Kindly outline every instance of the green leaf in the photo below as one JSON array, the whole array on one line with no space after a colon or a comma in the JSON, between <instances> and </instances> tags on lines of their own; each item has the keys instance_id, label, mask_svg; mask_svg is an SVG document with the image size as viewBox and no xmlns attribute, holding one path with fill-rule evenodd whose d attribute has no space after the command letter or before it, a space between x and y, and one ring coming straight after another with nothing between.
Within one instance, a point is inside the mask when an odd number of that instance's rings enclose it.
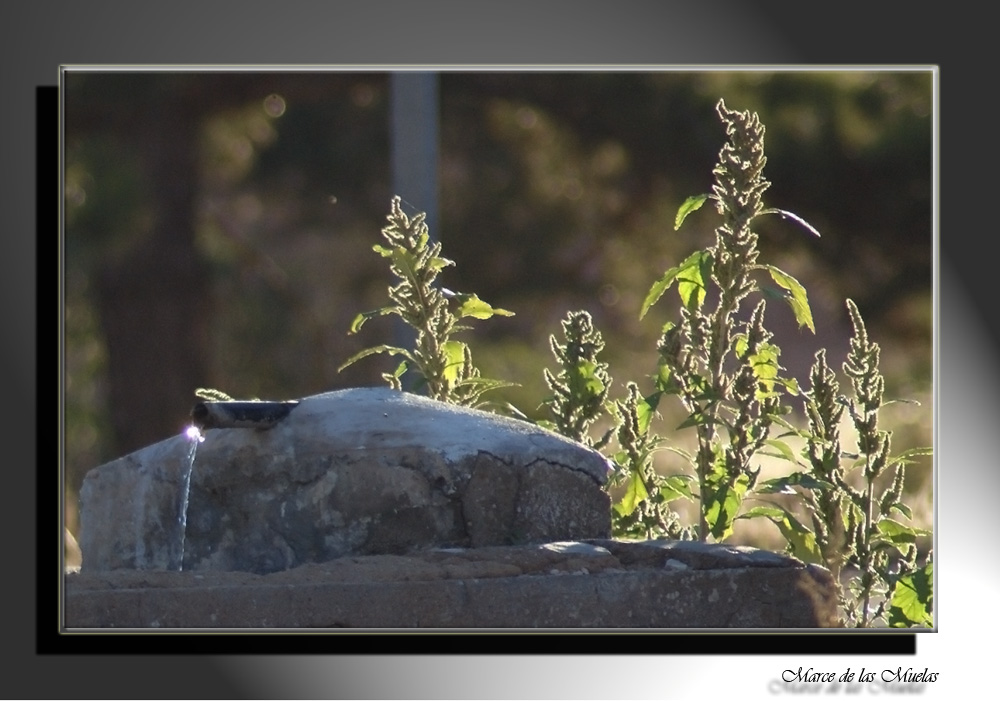
<instances>
[{"instance_id":1,"label":"green leaf","mask_svg":"<svg viewBox=\"0 0 1000 701\"><path fill-rule=\"evenodd\" d=\"M749 477L742 473L732 486L724 484L713 494L705 512L706 518L711 535L718 541L722 541L729 537L733 531L732 525L741 506L749 484Z\"/></svg>"},{"instance_id":2,"label":"green leaf","mask_svg":"<svg viewBox=\"0 0 1000 701\"><path fill-rule=\"evenodd\" d=\"M443 257L437 256L429 259L426 264L427 268L432 270L439 271L445 267L455 265L455 261Z\"/></svg>"},{"instance_id":3,"label":"green leaf","mask_svg":"<svg viewBox=\"0 0 1000 701\"><path fill-rule=\"evenodd\" d=\"M738 333L733 335L733 348L736 356L739 360L743 358L748 348L748 342L747 335L743 333Z\"/></svg>"},{"instance_id":4,"label":"green leaf","mask_svg":"<svg viewBox=\"0 0 1000 701\"><path fill-rule=\"evenodd\" d=\"M402 272L407 279L414 280L416 276L416 271L418 264L418 256L403 248L398 246L393 248L390 253L393 267Z\"/></svg>"},{"instance_id":5,"label":"green leaf","mask_svg":"<svg viewBox=\"0 0 1000 701\"><path fill-rule=\"evenodd\" d=\"M775 439L766 439L764 443L778 450L781 458L793 463L798 463L798 462L792 450L788 444L783 441Z\"/></svg>"},{"instance_id":6,"label":"green leaf","mask_svg":"<svg viewBox=\"0 0 1000 701\"><path fill-rule=\"evenodd\" d=\"M519 384L500 380L496 380L482 377L469 377L458 383L457 387L474 387L478 388L480 394L493 389L512 387L519 387ZM520 411L515 412L522 418L527 418Z\"/></svg>"},{"instance_id":7,"label":"green leaf","mask_svg":"<svg viewBox=\"0 0 1000 701\"><path fill-rule=\"evenodd\" d=\"M682 457L687 461L693 464L695 461L694 456L689 452L675 446L667 446L662 449L665 451L674 453ZM693 477L687 475L679 476L688 479L693 479Z\"/></svg>"},{"instance_id":8,"label":"green leaf","mask_svg":"<svg viewBox=\"0 0 1000 701\"><path fill-rule=\"evenodd\" d=\"M636 407L636 413L638 421L640 434L645 436L648 432L649 426L653 417L656 413L657 407L662 394L661 392L656 392L643 399Z\"/></svg>"},{"instance_id":9,"label":"green leaf","mask_svg":"<svg viewBox=\"0 0 1000 701\"><path fill-rule=\"evenodd\" d=\"M514 313L504 309L495 308L486 302L480 299L476 294L469 293L467 294L457 294L456 298L459 302L459 306L455 313L458 318L468 317L467 316L483 320L488 319L495 315L504 316L513 316Z\"/></svg>"},{"instance_id":10,"label":"green leaf","mask_svg":"<svg viewBox=\"0 0 1000 701\"><path fill-rule=\"evenodd\" d=\"M796 279L774 266L768 265L761 266L768 271L772 278L777 284L790 292L790 296L785 297L792 309L799 326L807 326L815 335L815 328L805 289Z\"/></svg>"},{"instance_id":11,"label":"green leaf","mask_svg":"<svg viewBox=\"0 0 1000 701\"><path fill-rule=\"evenodd\" d=\"M783 520L775 522L790 547L792 555L806 563L823 564L824 560L814 534L789 513L785 512Z\"/></svg>"},{"instance_id":12,"label":"green leaf","mask_svg":"<svg viewBox=\"0 0 1000 701\"><path fill-rule=\"evenodd\" d=\"M806 221L794 213L784 210L776 208L769 208L759 212L758 216L766 214L777 214L784 218L793 220L805 228L817 237L821 236L818 230L816 229Z\"/></svg>"},{"instance_id":13,"label":"green leaf","mask_svg":"<svg viewBox=\"0 0 1000 701\"><path fill-rule=\"evenodd\" d=\"M915 456L920 456L933 455L933 447L916 447L904 451L897 456L897 458L907 458Z\"/></svg>"},{"instance_id":14,"label":"green leaf","mask_svg":"<svg viewBox=\"0 0 1000 701\"><path fill-rule=\"evenodd\" d=\"M807 473L796 472L787 476L766 480L759 485L756 491L763 493L771 493L794 494L792 487L796 486L811 490L834 490L834 484L817 478Z\"/></svg>"},{"instance_id":15,"label":"green leaf","mask_svg":"<svg viewBox=\"0 0 1000 701\"><path fill-rule=\"evenodd\" d=\"M905 504L901 503L894 503L890 508L890 512L893 510L899 511L903 516L909 519L912 519L912 512L909 506Z\"/></svg>"},{"instance_id":16,"label":"green leaf","mask_svg":"<svg viewBox=\"0 0 1000 701\"><path fill-rule=\"evenodd\" d=\"M777 346L769 344L762 344L756 353L746 358L757 380L764 385L764 389L759 393L766 394L772 392L774 384L779 378L780 367L777 360L780 350Z\"/></svg>"},{"instance_id":17,"label":"green leaf","mask_svg":"<svg viewBox=\"0 0 1000 701\"><path fill-rule=\"evenodd\" d=\"M591 397L600 395L605 389L604 382L596 375L597 364L592 361L581 359L567 369L569 373L569 386L576 397Z\"/></svg>"},{"instance_id":18,"label":"green leaf","mask_svg":"<svg viewBox=\"0 0 1000 701\"><path fill-rule=\"evenodd\" d=\"M816 541L815 534L799 522L795 516L783 508L772 506L758 506L749 510L745 516L746 518L763 517L768 518L776 525L788 544L788 548L793 556L807 563L824 564L822 554Z\"/></svg>"},{"instance_id":19,"label":"green leaf","mask_svg":"<svg viewBox=\"0 0 1000 701\"><path fill-rule=\"evenodd\" d=\"M933 455L933 448L929 447L917 447L904 451L887 462L887 467L902 463L903 464L910 464L916 462L910 458L920 456L926 456ZM883 403L882 407L886 406Z\"/></svg>"},{"instance_id":20,"label":"green leaf","mask_svg":"<svg viewBox=\"0 0 1000 701\"><path fill-rule=\"evenodd\" d=\"M385 345L374 346L361 351L352 356L340 366L337 368L339 372L361 359L376 354L385 353L391 355L402 355L408 359L411 363L416 363L409 351L405 349L393 346Z\"/></svg>"},{"instance_id":21,"label":"green leaf","mask_svg":"<svg viewBox=\"0 0 1000 701\"><path fill-rule=\"evenodd\" d=\"M881 407L885 407L889 405L897 403L906 404L917 406L921 406L920 402L916 400L910 399L900 398L894 399L884 400L880 406Z\"/></svg>"},{"instance_id":22,"label":"green leaf","mask_svg":"<svg viewBox=\"0 0 1000 701\"><path fill-rule=\"evenodd\" d=\"M660 299L674 281L674 279L681 268L671 268L658 280L649 289L646 299L642 300L642 307L639 311L639 319L642 319L653 305Z\"/></svg>"},{"instance_id":23,"label":"green leaf","mask_svg":"<svg viewBox=\"0 0 1000 701\"><path fill-rule=\"evenodd\" d=\"M687 306L694 300L699 307L705 296L704 278L708 276L711 269L711 257L707 251L696 251L678 266L669 269L664 274L651 288L643 302L640 312L640 320L644 317L652 305L656 303L666 290L680 277L679 288L683 286L681 293L682 302Z\"/></svg>"},{"instance_id":24,"label":"green leaf","mask_svg":"<svg viewBox=\"0 0 1000 701\"><path fill-rule=\"evenodd\" d=\"M401 277L411 280L417 280L417 270L423 267L430 270L439 270L450 265L454 265L454 261L441 257L431 257L421 264L421 254L397 245L390 247L375 244L372 249L384 257L391 259L391 265Z\"/></svg>"},{"instance_id":25,"label":"green leaf","mask_svg":"<svg viewBox=\"0 0 1000 701\"><path fill-rule=\"evenodd\" d=\"M555 433L558 433L558 427L556 423L550 420L545 419L541 419L536 422L536 425L540 427ZM524 417L522 414L522 418L528 418Z\"/></svg>"},{"instance_id":26,"label":"green leaf","mask_svg":"<svg viewBox=\"0 0 1000 701\"><path fill-rule=\"evenodd\" d=\"M885 518L877 522L877 527L884 540L896 544L900 544L915 543L917 537L932 535L929 530L916 528L911 527L889 518Z\"/></svg>"},{"instance_id":27,"label":"green leaf","mask_svg":"<svg viewBox=\"0 0 1000 701\"><path fill-rule=\"evenodd\" d=\"M683 305L689 309L700 307L706 295L705 281L711 275L711 255L706 251L697 251L686 259L680 266L681 270L678 274L678 291Z\"/></svg>"},{"instance_id":28,"label":"green leaf","mask_svg":"<svg viewBox=\"0 0 1000 701\"><path fill-rule=\"evenodd\" d=\"M444 379L449 382L455 382L458 378L460 369L465 361L465 354L466 344L460 341L451 340L441 345L442 352L446 358L446 364L443 374Z\"/></svg>"},{"instance_id":29,"label":"green leaf","mask_svg":"<svg viewBox=\"0 0 1000 701\"><path fill-rule=\"evenodd\" d=\"M626 491L621 500L613 506L615 510L620 516L627 516L633 513L640 503L648 498L648 493L644 484L638 471L633 471Z\"/></svg>"},{"instance_id":30,"label":"green leaf","mask_svg":"<svg viewBox=\"0 0 1000 701\"><path fill-rule=\"evenodd\" d=\"M627 452L623 450L616 452L610 456L612 460L615 464L623 473L629 471L628 464L629 458Z\"/></svg>"},{"instance_id":31,"label":"green leaf","mask_svg":"<svg viewBox=\"0 0 1000 701\"><path fill-rule=\"evenodd\" d=\"M675 217L675 223L674 230L678 230L685 219L689 214L701 208L704 203L712 196L708 194L700 194L702 195L691 196L686 199L679 209Z\"/></svg>"},{"instance_id":32,"label":"green leaf","mask_svg":"<svg viewBox=\"0 0 1000 701\"><path fill-rule=\"evenodd\" d=\"M643 318L651 306L657 302L662 295L670 287L680 270L679 266L667 270L664 274L651 288L643 302L640 313L640 320Z\"/></svg>"},{"instance_id":33,"label":"green leaf","mask_svg":"<svg viewBox=\"0 0 1000 701\"><path fill-rule=\"evenodd\" d=\"M933 626L933 564L929 563L924 567L911 574L901 577L897 582L893 592L888 618L889 627Z\"/></svg>"},{"instance_id":34,"label":"green leaf","mask_svg":"<svg viewBox=\"0 0 1000 701\"><path fill-rule=\"evenodd\" d=\"M403 360L397 367L390 376L398 380L407 370L409 366L409 361Z\"/></svg>"},{"instance_id":35,"label":"green leaf","mask_svg":"<svg viewBox=\"0 0 1000 701\"><path fill-rule=\"evenodd\" d=\"M790 435L805 439L809 439L812 435L807 431L802 429L794 425L779 415L775 414L769 414L773 422L782 427L787 429L787 433L781 435Z\"/></svg>"},{"instance_id":36,"label":"green leaf","mask_svg":"<svg viewBox=\"0 0 1000 701\"><path fill-rule=\"evenodd\" d=\"M781 520L784 516L784 512L781 508L774 506L755 506L737 518L741 519L749 519L763 517L768 518L772 520L776 519Z\"/></svg>"},{"instance_id":37,"label":"green leaf","mask_svg":"<svg viewBox=\"0 0 1000 701\"><path fill-rule=\"evenodd\" d=\"M530 423L531 419L519 409L509 402L503 402L494 405L498 407L499 411L513 417ZM552 422L547 422L553 425ZM551 429L555 432L555 429Z\"/></svg>"},{"instance_id":38,"label":"green leaf","mask_svg":"<svg viewBox=\"0 0 1000 701\"><path fill-rule=\"evenodd\" d=\"M364 324L370 319L396 312L396 307L392 306L386 306L381 308L361 313L354 318L350 326L348 333L353 334L357 333Z\"/></svg>"},{"instance_id":39,"label":"green leaf","mask_svg":"<svg viewBox=\"0 0 1000 701\"><path fill-rule=\"evenodd\" d=\"M681 394L682 389L676 378L667 365L661 361L658 366L658 372L654 379L654 384L658 392L667 395L676 395Z\"/></svg>"},{"instance_id":40,"label":"green leaf","mask_svg":"<svg viewBox=\"0 0 1000 701\"><path fill-rule=\"evenodd\" d=\"M709 418L702 410L697 410L692 413L681 423L677 426L675 430L680 430L685 428L694 427L708 423Z\"/></svg>"},{"instance_id":41,"label":"green leaf","mask_svg":"<svg viewBox=\"0 0 1000 701\"><path fill-rule=\"evenodd\" d=\"M664 478L660 481L659 486L664 498L664 501L668 503L680 498L688 499L693 501L694 497L689 482L693 480L693 476L677 474L669 476Z\"/></svg>"},{"instance_id":42,"label":"green leaf","mask_svg":"<svg viewBox=\"0 0 1000 701\"><path fill-rule=\"evenodd\" d=\"M783 386L789 394L795 397L801 396L802 393L798 385L797 379L793 378L782 378L778 377L776 381Z\"/></svg>"}]
</instances>

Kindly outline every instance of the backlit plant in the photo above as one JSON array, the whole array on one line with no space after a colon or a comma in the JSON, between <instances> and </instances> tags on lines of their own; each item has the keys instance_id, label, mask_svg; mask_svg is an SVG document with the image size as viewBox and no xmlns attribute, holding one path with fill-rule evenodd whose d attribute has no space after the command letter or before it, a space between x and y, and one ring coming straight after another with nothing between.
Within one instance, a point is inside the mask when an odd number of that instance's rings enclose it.
<instances>
[{"instance_id":1,"label":"backlit plant","mask_svg":"<svg viewBox=\"0 0 1000 701\"><path fill-rule=\"evenodd\" d=\"M483 378L473 363L469 345L452 337L469 326L458 323L465 318L487 319L495 315L511 316L512 312L495 308L472 294L462 294L451 292L437 285L436 280L442 269L455 263L440 255L441 243L431 241L423 212L410 218L402 211L398 195L392 199L388 225L381 231L388 245L375 245L372 249L390 262L390 271L399 281L387 289L390 303L375 310L359 314L350 326L350 333L357 333L370 318L388 315L396 315L417 333L413 349L389 345L370 347L354 355L340 366L339 371L365 357L376 354L386 354L403 358L392 373L383 373L383 377L394 389L402 389L401 378L409 369L414 370L431 398L456 404L475 407L483 405L482 395L489 390L511 385L509 383Z\"/></svg>"},{"instance_id":2,"label":"backlit plant","mask_svg":"<svg viewBox=\"0 0 1000 701\"><path fill-rule=\"evenodd\" d=\"M675 282L680 299L679 320L665 323L659 344L659 367L650 404L655 407L663 395L677 395L689 417L679 426L695 428L698 448L689 458L695 468L699 489L699 540L723 540L732 534L733 523L760 472L753 459L767 443L774 416L781 412L781 393L798 393L796 382L780 377L779 350L763 324L766 303L760 299L747 323L736 322L743 301L759 287L754 273L765 270L785 291L800 326L815 330L805 291L794 278L775 267L758 263L757 237L750 225L760 215L776 213L802 221L784 210L764 209L761 196L770 184L762 177L766 159L763 152L764 128L755 114L728 110L721 100L716 106L729 138L714 169L715 183L710 194L689 198L679 210L674 226L678 229L688 214L712 199L724 221L715 229L715 246L691 254L681 265L670 269L653 285L642 306L641 318ZM710 288L715 299L714 308L707 308Z\"/></svg>"},{"instance_id":3,"label":"backlit plant","mask_svg":"<svg viewBox=\"0 0 1000 701\"><path fill-rule=\"evenodd\" d=\"M679 300L678 314L661 325L651 391L645 395L635 381L624 382L625 397L612 401L609 366L598 358L605 342L586 311L569 312L562 323L563 338L549 337L556 368L542 373L551 394L542 402L550 416L538 423L605 454L615 467L607 486L619 494L612 504L611 523L615 538L673 538L724 541L732 535L736 519L767 519L779 529L792 556L827 567L837 582L845 572L854 572L840 598L845 626L933 626L933 567L929 554L920 566L916 540L931 534L897 520L913 516L902 498L906 464L930 448L912 449L892 458L889 432L878 428L878 411L885 406L878 345L870 341L856 304L846 301L854 332L844 370L854 389L853 398L843 396L823 349L816 354L805 391L779 364L781 351L765 324L765 293L789 304L800 327L816 332L804 286L776 266L760 262L754 223L760 216L776 214L819 236L817 231L794 213L764 206L764 128L756 114L730 110L720 99L716 109L729 137L718 156L711 193L688 198L676 214L674 229L709 200L722 218L712 246L694 252L655 281L639 309L640 320L675 285ZM400 282L389 288L390 304L355 318L351 334L372 317L395 314L418 333L413 349L381 344L354 355L341 368L371 354L386 353L404 358L394 372L382 375L393 388L401 389L400 376L415 369L430 397L458 404L483 407L482 393L509 383L483 379L472 363L468 345L452 338L462 319L509 315L472 295L450 293L435 284L439 272L453 262L440 256L441 244L431 242L421 214L408 219L395 197L384 236L389 246L374 246ZM690 453L653 430L661 401L675 397L687 417L674 430L693 429L696 448ZM653 465L658 450L680 455L690 469L663 476ZM759 482L763 458L785 460L794 466L790 474ZM698 524L685 524L671 504L686 499L698 505ZM857 454L844 451L840 433L845 413L856 434ZM604 420L612 425L596 440L590 432ZM802 408L804 429L789 416ZM805 446L797 455L789 439L800 440ZM762 297L743 315L749 296ZM759 279L768 277L778 288L766 287Z\"/></svg>"}]
</instances>

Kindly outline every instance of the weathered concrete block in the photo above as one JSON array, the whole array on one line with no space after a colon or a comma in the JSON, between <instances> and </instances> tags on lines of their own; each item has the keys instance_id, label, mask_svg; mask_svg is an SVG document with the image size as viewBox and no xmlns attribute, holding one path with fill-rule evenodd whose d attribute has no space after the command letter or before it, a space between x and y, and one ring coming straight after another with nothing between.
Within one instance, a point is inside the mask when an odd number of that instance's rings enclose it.
<instances>
[{"instance_id":1,"label":"weathered concrete block","mask_svg":"<svg viewBox=\"0 0 1000 701\"><path fill-rule=\"evenodd\" d=\"M531 424L381 388L363 388L305 397L281 422L269 429L209 428L201 445L177 435L90 471L80 492L82 570L88 572L124 569L168 569L273 572L350 555L396 553L436 546L481 546L608 537L610 533L610 498L602 488L610 469L606 459L597 452ZM191 479L186 510L183 489L187 475ZM192 471L188 472L192 448L196 447Z\"/></svg>"},{"instance_id":2,"label":"weathered concrete block","mask_svg":"<svg viewBox=\"0 0 1000 701\"><path fill-rule=\"evenodd\" d=\"M201 628L205 627L264 628L799 628L832 627L839 625L836 586L828 571L773 552L711 544L598 540L513 546L436 549L407 554L346 557L264 575L241 572L117 571L67 574L66 628Z\"/></svg>"}]
</instances>

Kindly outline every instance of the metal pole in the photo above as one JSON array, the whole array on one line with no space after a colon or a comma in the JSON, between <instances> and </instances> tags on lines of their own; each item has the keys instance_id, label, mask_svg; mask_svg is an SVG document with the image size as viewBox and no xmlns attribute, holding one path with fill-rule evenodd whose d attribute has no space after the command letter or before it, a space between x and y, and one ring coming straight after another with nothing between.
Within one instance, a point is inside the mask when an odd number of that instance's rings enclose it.
<instances>
[{"instance_id":1,"label":"metal pole","mask_svg":"<svg viewBox=\"0 0 1000 701\"><path fill-rule=\"evenodd\" d=\"M438 142L439 96L438 76L435 72L393 72L390 77L390 142L393 195L398 195L402 200L403 211L412 216L419 212L426 212L425 222L432 240L439 238L438 194ZM413 349L415 341L413 331L400 319L396 319L394 333L396 346ZM403 388L410 391L412 384L412 374L406 373L401 379Z\"/></svg>"},{"instance_id":2,"label":"metal pole","mask_svg":"<svg viewBox=\"0 0 1000 701\"><path fill-rule=\"evenodd\" d=\"M439 238L438 195L438 157L439 135L438 74L427 72L393 72L390 78L391 165L393 194L402 197L405 212L407 203L414 210L426 213L426 222L432 238Z\"/></svg>"}]
</instances>

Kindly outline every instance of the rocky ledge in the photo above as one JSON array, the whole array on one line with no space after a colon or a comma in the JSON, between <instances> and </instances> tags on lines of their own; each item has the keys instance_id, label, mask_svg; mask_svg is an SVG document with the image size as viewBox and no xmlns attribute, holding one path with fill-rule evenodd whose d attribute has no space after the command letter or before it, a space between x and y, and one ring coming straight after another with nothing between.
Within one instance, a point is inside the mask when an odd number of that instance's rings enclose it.
<instances>
[{"instance_id":1,"label":"rocky ledge","mask_svg":"<svg viewBox=\"0 0 1000 701\"><path fill-rule=\"evenodd\" d=\"M594 539L529 545L431 549L400 555L348 556L268 574L216 571L122 570L66 574L65 625L68 630L98 628L331 628L505 628L640 628L810 628L838 626L836 588L828 570L775 553L743 547L671 541L621 541Z\"/></svg>"}]
</instances>

